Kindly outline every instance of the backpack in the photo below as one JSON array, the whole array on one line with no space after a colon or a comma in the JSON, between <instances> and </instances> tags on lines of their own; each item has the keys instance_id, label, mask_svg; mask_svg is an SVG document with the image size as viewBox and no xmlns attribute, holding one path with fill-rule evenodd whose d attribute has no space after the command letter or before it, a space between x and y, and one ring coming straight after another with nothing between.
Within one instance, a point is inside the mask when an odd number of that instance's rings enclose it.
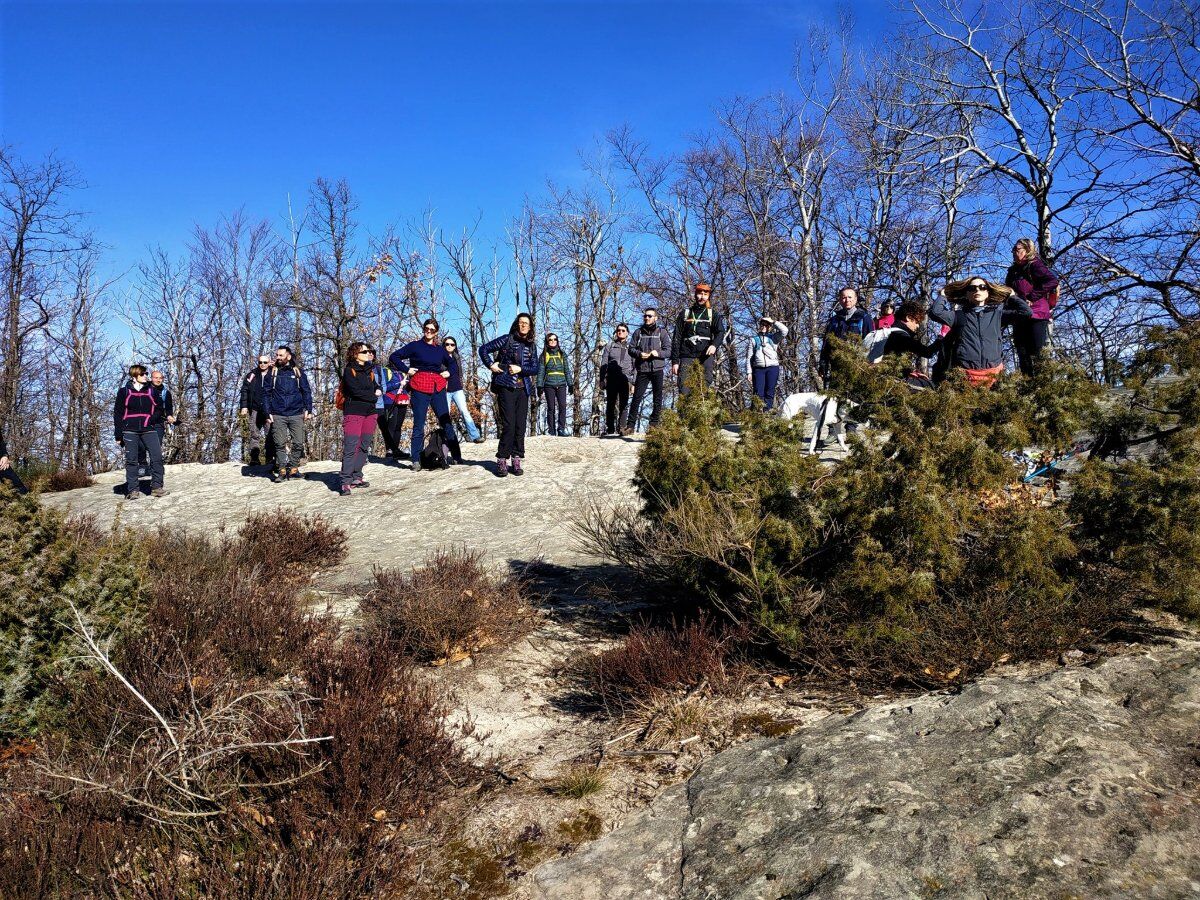
<instances>
[{"instance_id":1,"label":"backpack","mask_svg":"<svg viewBox=\"0 0 1200 900\"><path fill-rule=\"evenodd\" d=\"M432 430L426 439L425 446L419 455L422 468L429 469L444 469L449 467L448 459L451 451L445 440L444 431L440 426Z\"/></svg>"},{"instance_id":2,"label":"backpack","mask_svg":"<svg viewBox=\"0 0 1200 900\"><path fill-rule=\"evenodd\" d=\"M1056 307L1059 300L1059 297L1061 285L1061 280L1059 284L1047 295L1046 299L1049 307L1052 311Z\"/></svg>"},{"instance_id":3,"label":"backpack","mask_svg":"<svg viewBox=\"0 0 1200 900\"><path fill-rule=\"evenodd\" d=\"M868 361L873 364L879 363L883 358L888 338L900 328L893 326L884 328L878 328L868 333L863 340L862 347Z\"/></svg>"}]
</instances>

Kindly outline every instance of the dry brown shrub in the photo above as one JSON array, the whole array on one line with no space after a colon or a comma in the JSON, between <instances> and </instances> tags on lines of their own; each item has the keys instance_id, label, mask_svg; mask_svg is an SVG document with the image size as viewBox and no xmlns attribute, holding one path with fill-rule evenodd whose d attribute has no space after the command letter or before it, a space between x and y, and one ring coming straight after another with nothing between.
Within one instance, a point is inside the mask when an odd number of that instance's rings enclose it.
<instances>
[{"instance_id":1,"label":"dry brown shrub","mask_svg":"<svg viewBox=\"0 0 1200 900\"><path fill-rule=\"evenodd\" d=\"M46 480L42 489L44 493L61 492L95 485L95 481L86 471L77 469L64 469L50 474Z\"/></svg>"},{"instance_id":2,"label":"dry brown shrub","mask_svg":"<svg viewBox=\"0 0 1200 900\"><path fill-rule=\"evenodd\" d=\"M468 654L489 645L507 643L526 630L532 616L527 600L527 584L519 576L494 574L485 567L483 552L460 548L434 550L420 565L407 572L391 569L377 569L374 573L374 587L362 601L361 609L371 632L381 639L393 642L419 659L436 662Z\"/></svg>"},{"instance_id":3,"label":"dry brown shrub","mask_svg":"<svg viewBox=\"0 0 1200 900\"><path fill-rule=\"evenodd\" d=\"M289 510L280 508L270 512L262 511L251 513L238 531L238 542L235 546L243 563L256 566L267 572L283 571L297 567L309 572L333 568L345 559L349 540L344 531L318 515L301 516Z\"/></svg>"},{"instance_id":4,"label":"dry brown shrub","mask_svg":"<svg viewBox=\"0 0 1200 900\"><path fill-rule=\"evenodd\" d=\"M728 661L735 633L715 628L707 621L700 620L677 627L642 625L635 627L621 645L591 657L582 664L581 673L589 690L609 714L627 712L654 697L705 684L716 692L733 686L735 678Z\"/></svg>"}]
</instances>

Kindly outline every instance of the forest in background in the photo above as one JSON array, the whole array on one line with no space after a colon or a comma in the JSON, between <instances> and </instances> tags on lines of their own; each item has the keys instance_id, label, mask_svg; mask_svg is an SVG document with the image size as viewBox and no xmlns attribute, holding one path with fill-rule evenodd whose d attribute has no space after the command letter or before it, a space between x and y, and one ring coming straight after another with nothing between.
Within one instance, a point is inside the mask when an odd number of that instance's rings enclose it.
<instances>
[{"instance_id":1,"label":"forest in background","mask_svg":"<svg viewBox=\"0 0 1200 900\"><path fill-rule=\"evenodd\" d=\"M730 315L735 347L723 353L718 384L734 402L744 395L744 340L763 313L793 328L782 352L783 390L813 387L820 337L838 287L854 285L872 310L884 299L928 298L946 280L976 273L1001 281L1014 238L1030 235L1063 281L1055 328L1055 347L1102 382L1112 380L1153 325L1182 326L1200 312L1200 12L1187 0L989 4L977 13L947 0L916 5L890 38L865 47L852 40L853 23L814 32L797 52L794 87L780 96L729 99L682 153L664 156L627 126L613 129L584 158L588 178L571 188L549 183L512 218L499 242L478 238L478 223L442 223L419 211L372 235L356 222L358 184L317 177L304 201L265 211L233 210L215 222L197 224L181 253L151 247L134 271L109 280L102 241L81 212L86 175L61 158L25 156L17 143L0 148L0 268L0 419L13 457L68 469L104 470L114 461L110 406L126 365L138 360L164 370L178 405L173 461L219 462L240 458L239 387L257 352L281 342L296 347L320 408L309 437L313 456L328 456L339 444L340 420L331 403L340 363L351 340L367 339L386 352L418 334L418 321L434 314L459 341L465 362L521 308L534 314L539 334L558 332L580 378L572 403L577 434L596 403L594 361L615 324L654 303L669 324L699 279L713 283L715 304ZM480 404L487 386L468 362L467 389ZM132 346L114 336L123 329L133 334Z\"/></svg>"}]
</instances>

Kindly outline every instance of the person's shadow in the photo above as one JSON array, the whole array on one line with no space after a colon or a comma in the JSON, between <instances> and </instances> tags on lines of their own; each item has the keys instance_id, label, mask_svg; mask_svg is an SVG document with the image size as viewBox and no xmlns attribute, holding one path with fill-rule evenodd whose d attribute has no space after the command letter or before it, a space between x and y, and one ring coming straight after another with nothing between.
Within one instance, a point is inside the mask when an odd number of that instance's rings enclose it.
<instances>
[{"instance_id":1,"label":"person's shadow","mask_svg":"<svg viewBox=\"0 0 1200 900\"><path fill-rule=\"evenodd\" d=\"M302 475L304 481L313 481L323 483L333 492L340 492L342 483L340 472L307 472Z\"/></svg>"}]
</instances>

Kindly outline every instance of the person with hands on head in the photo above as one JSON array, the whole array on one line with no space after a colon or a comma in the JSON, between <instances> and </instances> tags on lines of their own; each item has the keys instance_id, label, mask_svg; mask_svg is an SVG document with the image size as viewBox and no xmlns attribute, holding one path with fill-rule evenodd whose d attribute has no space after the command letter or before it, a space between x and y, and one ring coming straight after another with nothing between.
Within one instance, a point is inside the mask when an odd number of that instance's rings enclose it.
<instances>
[{"instance_id":1,"label":"person with hands on head","mask_svg":"<svg viewBox=\"0 0 1200 900\"><path fill-rule=\"evenodd\" d=\"M991 387L1004 369L1002 332L1004 327L1031 317L1031 307L1009 287L992 283L981 277L975 276L947 284L929 310L929 317L951 328L944 341L949 347L949 365L963 370L969 383L974 386Z\"/></svg>"},{"instance_id":2,"label":"person with hands on head","mask_svg":"<svg viewBox=\"0 0 1200 900\"><path fill-rule=\"evenodd\" d=\"M439 340L440 325L432 316L423 322L421 339L408 343L390 355L389 362L393 368L408 373L410 400L413 417L410 452L412 471L421 471L420 455L424 447L427 412L432 406L451 452L451 463L462 463L461 449L450 417L448 387L453 361L449 353Z\"/></svg>"},{"instance_id":3,"label":"person with hands on head","mask_svg":"<svg viewBox=\"0 0 1200 900\"><path fill-rule=\"evenodd\" d=\"M0 431L0 481L8 482L16 493L22 495L28 493L28 489L13 467L9 458L8 451L2 431Z\"/></svg>"},{"instance_id":4,"label":"person with hands on head","mask_svg":"<svg viewBox=\"0 0 1200 900\"><path fill-rule=\"evenodd\" d=\"M144 364L133 364L128 369L129 381L118 390L113 409L114 437L119 446L123 447L125 456L126 484L125 496L128 501L140 498L139 475L139 454L145 450L151 477L151 493L154 497L167 495L164 485L164 469L158 428L163 420L163 407L157 400Z\"/></svg>"},{"instance_id":5,"label":"person with hands on head","mask_svg":"<svg viewBox=\"0 0 1200 900\"><path fill-rule=\"evenodd\" d=\"M494 396L500 436L497 452L496 476L523 475L524 443L530 400L536 389L535 382L540 364L535 344L533 320L529 313L521 312L516 316L507 334L494 338L479 348L480 361L493 373L490 389Z\"/></svg>"},{"instance_id":6,"label":"person with hands on head","mask_svg":"<svg viewBox=\"0 0 1200 900\"><path fill-rule=\"evenodd\" d=\"M788 327L784 324L764 316L759 319L758 329L749 346L746 359L747 374L751 379L755 395L762 401L766 410L772 410L779 378L780 362L778 344L788 335Z\"/></svg>"},{"instance_id":7,"label":"person with hands on head","mask_svg":"<svg viewBox=\"0 0 1200 900\"><path fill-rule=\"evenodd\" d=\"M276 451L276 467L272 474L272 480L278 483L287 479L300 477L299 468L303 459L306 434L306 423L312 416L312 393L306 374L301 370L290 347L282 345L276 349L273 365L264 378L264 398Z\"/></svg>"},{"instance_id":8,"label":"person with hands on head","mask_svg":"<svg viewBox=\"0 0 1200 900\"><path fill-rule=\"evenodd\" d=\"M680 395L687 394L686 381L689 369L693 366L702 366L705 384L711 385L714 376L717 350L723 341L726 333L726 323L724 317L711 306L711 286L703 281L695 286L692 304L681 312L677 320L671 352L673 374L677 376Z\"/></svg>"}]
</instances>

